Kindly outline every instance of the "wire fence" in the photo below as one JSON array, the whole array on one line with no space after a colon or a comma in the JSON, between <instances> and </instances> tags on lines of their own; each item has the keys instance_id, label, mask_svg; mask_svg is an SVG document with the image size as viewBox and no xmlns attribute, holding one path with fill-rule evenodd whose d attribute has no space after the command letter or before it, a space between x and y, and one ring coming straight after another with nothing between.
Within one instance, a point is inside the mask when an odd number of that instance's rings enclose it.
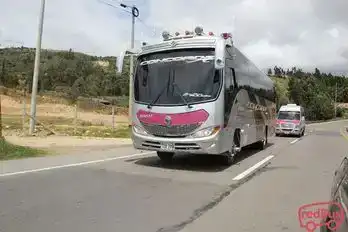
<instances>
[{"instance_id":1,"label":"wire fence","mask_svg":"<svg viewBox=\"0 0 348 232\"><path fill-rule=\"evenodd\" d=\"M47 135L51 134L62 135L81 136L104 137L129 137L128 118L128 107L120 106L116 103L111 101L94 98L84 98L80 97L76 102L72 103L64 99L42 95L38 96L35 121L36 121L35 135ZM22 93L21 95L14 91L2 91L1 100L1 112L3 135L27 135L29 131L30 111L30 96L26 96Z\"/></svg>"},{"instance_id":2,"label":"wire fence","mask_svg":"<svg viewBox=\"0 0 348 232\"><path fill-rule=\"evenodd\" d=\"M37 96L36 118L35 116L36 126L35 135L40 136L46 136L51 134L75 136L104 137L130 137L130 129L128 126L128 109L127 105L128 101L128 97L121 98L105 99L80 97L73 103L66 99L45 93ZM28 135L29 130L30 112L30 95L21 90L8 89L0 86L1 99L0 112L1 116L0 123L2 134L6 136L11 135ZM348 104L338 103L336 111L336 120L337 119L348 118ZM311 111L305 110L306 122L311 123L323 120L312 120L313 116ZM332 114L329 120L335 119L332 109Z\"/></svg>"}]
</instances>

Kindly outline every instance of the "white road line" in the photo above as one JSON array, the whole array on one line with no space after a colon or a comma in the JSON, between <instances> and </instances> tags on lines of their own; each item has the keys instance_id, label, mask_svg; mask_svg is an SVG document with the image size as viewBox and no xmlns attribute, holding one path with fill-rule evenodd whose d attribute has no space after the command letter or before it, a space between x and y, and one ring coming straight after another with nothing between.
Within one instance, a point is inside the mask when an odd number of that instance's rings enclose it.
<instances>
[{"instance_id":1,"label":"white road line","mask_svg":"<svg viewBox=\"0 0 348 232\"><path fill-rule=\"evenodd\" d=\"M248 176L258 169L264 166L273 158L274 158L274 155L271 155L267 157L254 165L245 171L241 173L234 178L232 179L235 180L240 180Z\"/></svg>"},{"instance_id":2,"label":"white road line","mask_svg":"<svg viewBox=\"0 0 348 232\"><path fill-rule=\"evenodd\" d=\"M81 166L86 165L99 163L112 161L115 160L130 158L135 157L142 156L150 154L152 154L155 152L143 152L145 153L140 153L129 155L116 157L89 161L77 163L68 164L64 165L54 166L43 168L37 169L27 170L16 172L12 172L1 174L0 173L0 177L14 176L15 175L26 174L39 172L51 170L64 168Z\"/></svg>"},{"instance_id":3,"label":"white road line","mask_svg":"<svg viewBox=\"0 0 348 232\"><path fill-rule=\"evenodd\" d=\"M290 142L290 144L293 144L299 141L301 139L297 138L299 139L296 139Z\"/></svg>"}]
</instances>

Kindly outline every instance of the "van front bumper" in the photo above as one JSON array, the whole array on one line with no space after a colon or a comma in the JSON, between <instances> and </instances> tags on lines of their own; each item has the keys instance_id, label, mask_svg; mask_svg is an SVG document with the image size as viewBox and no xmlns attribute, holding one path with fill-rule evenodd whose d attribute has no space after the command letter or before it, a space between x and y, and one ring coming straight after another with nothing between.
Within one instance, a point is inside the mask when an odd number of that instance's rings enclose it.
<instances>
[{"instance_id":1,"label":"van front bumper","mask_svg":"<svg viewBox=\"0 0 348 232\"><path fill-rule=\"evenodd\" d=\"M132 136L133 144L134 148L144 150L158 151L165 152L185 152L199 154L222 154L221 148L221 144L220 146L221 141L219 133L215 135L203 138L170 138L158 137L150 135L146 135L138 134L133 131Z\"/></svg>"},{"instance_id":2,"label":"van front bumper","mask_svg":"<svg viewBox=\"0 0 348 232\"><path fill-rule=\"evenodd\" d=\"M299 135L301 134L301 130L300 128L288 129L276 128L276 135Z\"/></svg>"}]
</instances>

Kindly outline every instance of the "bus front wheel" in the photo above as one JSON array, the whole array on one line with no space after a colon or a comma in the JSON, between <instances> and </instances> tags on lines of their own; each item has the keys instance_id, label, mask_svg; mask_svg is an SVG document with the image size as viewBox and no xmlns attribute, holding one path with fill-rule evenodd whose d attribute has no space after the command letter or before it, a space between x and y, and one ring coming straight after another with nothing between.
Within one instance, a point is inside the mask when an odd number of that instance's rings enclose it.
<instances>
[{"instance_id":1,"label":"bus front wheel","mask_svg":"<svg viewBox=\"0 0 348 232\"><path fill-rule=\"evenodd\" d=\"M234 163L235 159L235 154L233 152L227 151L229 152L224 152L226 153L222 154L222 160L223 164L227 166L231 166Z\"/></svg>"}]
</instances>

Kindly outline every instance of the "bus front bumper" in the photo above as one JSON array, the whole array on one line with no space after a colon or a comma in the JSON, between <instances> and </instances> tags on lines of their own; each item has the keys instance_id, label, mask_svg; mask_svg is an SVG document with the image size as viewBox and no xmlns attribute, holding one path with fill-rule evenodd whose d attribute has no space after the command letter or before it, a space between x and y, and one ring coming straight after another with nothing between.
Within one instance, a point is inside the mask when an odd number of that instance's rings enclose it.
<instances>
[{"instance_id":1,"label":"bus front bumper","mask_svg":"<svg viewBox=\"0 0 348 232\"><path fill-rule=\"evenodd\" d=\"M158 151L165 152L183 152L199 154L221 154L220 147L220 143L219 134L213 136L202 138L169 138L157 137L149 135L144 135L133 132L132 135L133 144L134 148L144 150Z\"/></svg>"}]
</instances>

